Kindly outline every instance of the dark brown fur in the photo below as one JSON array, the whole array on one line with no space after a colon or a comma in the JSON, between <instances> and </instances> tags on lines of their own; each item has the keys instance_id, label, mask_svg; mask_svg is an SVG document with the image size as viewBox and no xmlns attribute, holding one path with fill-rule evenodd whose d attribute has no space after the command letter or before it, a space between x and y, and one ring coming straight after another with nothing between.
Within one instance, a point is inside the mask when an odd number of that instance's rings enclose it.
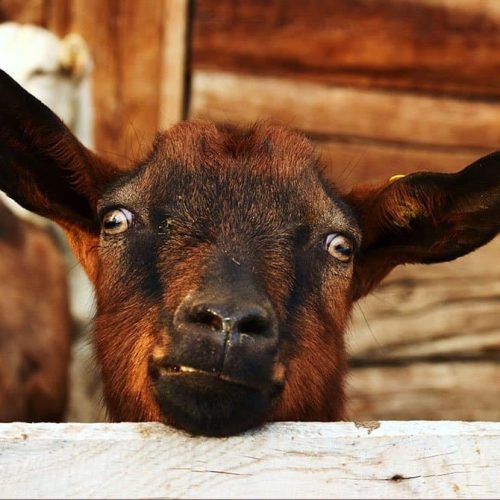
<instances>
[{"instance_id":1,"label":"dark brown fur","mask_svg":"<svg viewBox=\"0 0 500 500\"><path fill-rule=\"evenodd\" d=\"M104 391L111 417L116 420L159 420L200 434L231 434L269 420L337 420L344 417L344 386L346 355L343 337L353 302L370 291L396 264L452 260L477 248L498 234L500 209L499 155L490 155L455 175L423 173L411 175L394 183L357 189L343 196L323 178L313 146L298 133L263 123L247 129L221 127L205 122L184 122L159 135L148 157L125 173L101 161L81 146L47 110L4 76L0 81L0 92L18 104L26 127L20 132L11 121L12 110L0 111L0 153L6 158L0 174L0 186L23 204L61 223L74 249L96 285L98 299L95 344L104 380ZM194 315L191 303L202 296L203 300L238 300L238 307L261 304L269 314L265 330L253 330L246 343L225 339L221 372L180 373L170 360L180 358L201 365L220 348L206 328L223 328ZM134 224L123 234L110 236L101 231L99 217L119 206L133 212ZM343 263L325 251L325 238L330 233L344 234L356 248L353 260ZM228 379L224 369L245 373L262 362L264 371L255 371L258 388L250 380ZM54 190L40 178L42 172L58 181ZM50 129L50 139L44 144L41 131Z\"/></svg>"}]
</instances>

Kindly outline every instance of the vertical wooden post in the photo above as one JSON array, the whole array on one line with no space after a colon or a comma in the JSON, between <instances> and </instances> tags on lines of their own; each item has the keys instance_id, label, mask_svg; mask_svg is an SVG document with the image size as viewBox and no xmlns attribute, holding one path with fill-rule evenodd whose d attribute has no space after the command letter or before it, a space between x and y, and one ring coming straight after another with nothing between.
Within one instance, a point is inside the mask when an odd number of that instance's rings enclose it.
<instances>
[{"instance_id":1,"label":"vertical wooden post","mask_svg":"<svg viewBox=\"0 0 500 500\"><path fill-rule=\"evenodd\" d=\"M44 24L61 36L74 31L84 38L90 48L94 63L93 81L94 123L96 148L97 152L115 162L120 164L134 162L147 151L156 132L182 119L184 112L186 43L189 0L159 0L148 2L138 2L132 0L46 0L44 12L46 18Z\"/></svg>"},{"instance_id":2,"label":"vertical wooden post","mask_svg":"<svg viewBox=\"0 0 500 500\"><path fill-rule=\"evenodd\" d=\"M189 15L188 0L164 0L163 26L162 65L160 92L159 129L165 129L184 118L185 87L186 57Z\"/></svg>"}]
</instances>

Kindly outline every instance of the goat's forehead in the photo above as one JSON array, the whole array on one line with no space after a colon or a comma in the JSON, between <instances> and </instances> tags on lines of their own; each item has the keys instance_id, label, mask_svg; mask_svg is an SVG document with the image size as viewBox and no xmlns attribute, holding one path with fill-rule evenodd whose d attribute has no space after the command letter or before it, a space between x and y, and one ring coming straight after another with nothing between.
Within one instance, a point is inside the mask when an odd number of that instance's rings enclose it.
<instances>
[{"instance_id":1,"label":"goat's forehead","mask_svg":"<svg viewBox=\"0 0 500 500\"><path fill-rule=\"evenodd\" d=\"M283 216L305 217L312 222L321 218L326 214L355 223L349 210L338 197L328 195L318 172L317 159L314 149L309 141L299 134L281 127L260 125L247 130L223 129L211 123L184 122L157 137L151 154L135 171L112 187L107 195L135 202L146 202L150 207L175 204L177 199L184 198L183 205L195 210L208 204L230 199L225 205L229 210L235 203L241 207L252 208L253 212L274 207L281 208Z\"/></svg>"},{"instance_id":2,"label":"goat's forehead","mask_svg":"<svg viewBox=\"0 0 500 500\"><path fill-rule=\"evenodd\" d=\"M210 122L194 121L196 122L183 122L157 136L149 162L159 165L163 162L182 164L187 170L198 169L200 165L211 166L221 170L239 168L245 165L255 171L280 177L293 176L315 164L317 160L315 151L311 143L302 135L286 128L265 123L261 123L246 129L218 126Z\"/></svg>"}]
</instances>

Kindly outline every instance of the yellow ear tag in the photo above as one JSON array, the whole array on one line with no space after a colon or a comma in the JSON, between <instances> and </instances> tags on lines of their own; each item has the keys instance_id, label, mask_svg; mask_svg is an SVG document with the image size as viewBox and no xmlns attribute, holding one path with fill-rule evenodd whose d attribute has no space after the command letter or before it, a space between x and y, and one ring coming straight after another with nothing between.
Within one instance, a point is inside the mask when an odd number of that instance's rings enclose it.
<instances>
[{"instance_id":1,"label":"yellow ear tag","mask_svg":"<svg viewBox=\"0 0 500 500\"><path fill-rule=\"evenodd\" d=\"M390 177L388 182L391 183L392 183L400 179L405 177L407 175L403 174L398 174Z\"/></svg>"}]
</instances>

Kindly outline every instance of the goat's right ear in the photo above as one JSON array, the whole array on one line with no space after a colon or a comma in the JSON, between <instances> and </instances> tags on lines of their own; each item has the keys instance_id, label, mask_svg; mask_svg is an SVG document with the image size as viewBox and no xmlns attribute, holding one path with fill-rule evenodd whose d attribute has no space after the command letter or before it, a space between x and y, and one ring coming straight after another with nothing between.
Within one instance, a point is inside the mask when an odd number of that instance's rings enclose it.
<instances>
[{"instance_id":1,"label":"goat's right ear","mask_svg":"<svg viewBox=\"0 0 500 500\"><path fill-rule=\"evenodd\" d=\"M55 221L68 231L77 230L95 234L99 231L96 213L96 203L104 186L119 174L117 168L99 158L82 145L58 117L42 103L26 91L4 72L0 70L0 189L25 208Z\"/></svg>"}]
</instances>

